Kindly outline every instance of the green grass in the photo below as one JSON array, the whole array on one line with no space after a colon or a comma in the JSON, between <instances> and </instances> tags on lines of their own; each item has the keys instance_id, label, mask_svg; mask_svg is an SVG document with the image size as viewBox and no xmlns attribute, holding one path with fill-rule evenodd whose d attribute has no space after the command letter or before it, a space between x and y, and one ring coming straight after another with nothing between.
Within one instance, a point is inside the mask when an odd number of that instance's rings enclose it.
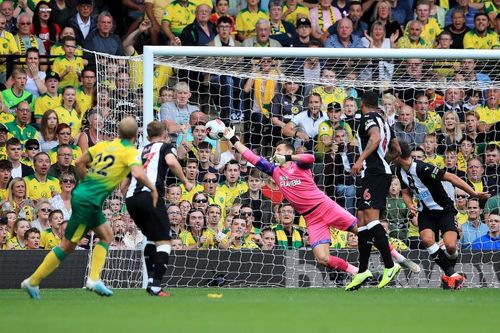
<instances>
[{"instance_id":1,"label":"green grass","mask_svg":"<svg viewBox=\"0 0 500 333\"><path fill-rule=\"evenodd\" d=\"M38 333L47 332L118 332L123 333L176 332L229 332L233 333L252 332L358 332L362 331L399 333L414 332L498 332L500 328L500 289L466 289L456 292L437 289L364 289L349 293L339 289L171 289L172 297L166 298L151 297L141 290L116 290L112 298L103 298L82 289L42 289L42 300L33 301L21 290L0 290L0 316L3 327ZM207 298L208 293L223 293L223 299Z\"/></svg>"}]
</instances>

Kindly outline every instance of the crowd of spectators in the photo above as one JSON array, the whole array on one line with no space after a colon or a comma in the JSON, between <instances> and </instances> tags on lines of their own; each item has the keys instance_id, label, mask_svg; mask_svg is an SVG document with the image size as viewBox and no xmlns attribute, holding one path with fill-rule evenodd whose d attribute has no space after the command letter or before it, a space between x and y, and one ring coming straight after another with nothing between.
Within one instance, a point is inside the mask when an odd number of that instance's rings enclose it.
<instances>
[{"instance_id":1,"label":"crowd of spectators","mask_svg":"<svg viewBox=\"0 0 500 333\"><path fill-rule=\"evenodd\" d=\"M137 56L145 44L178 46L383 48L492 49L499 47L500 1L462 0L368 0L364 1L320 0L214 0L122 0L120 5L112 1L72 0L2 0L0 10L0 249L51 249L59 243L71 213L71 193L79 180L73 162L100 140L114 139L116 123L124 116L142 114L141 79L134 62L102 62L98 72L93 51L118 56ZM455 173L479 191L487 191L493 196L485 203L469 197L462 191L449 188L456 200L457 222L462 233L461 246L465 249L500 249L499 180L500 147L499 108L500 89L496 76L473 60L430 62L411 58L398 64L388 61L341 63L341 68L318 58L294 59L291 64L266 57L249 61L246 68L256 74L249 79L228 75L207 75L158 66L155 70L156 117L164 122L187 177L195 186L189 192L171 176L165 185L174 249L297 249L310 247L304 221L285 200L271 178L261 173L227 143L207 138L208 109L196 97L205 89L221 118L228 124L239 125L241 139L258 153L269 154L274 144L282 139L292 140L298 152L313 152L316 156L314 171L316 180L326 193L355 215L357 179L349 173L357 157L356 131L360 117L359 99L364 89L340 85L337 79L415 82L415 87L380 89L380 107L399 140L410 142L414 157ZM393 178L383 221L395 249L419 248L416 216L410 215L402 199L399 181ZM115 236L111 249L136 249L144 240L128 214L118 190L106 203L102 213L112 225ZM418 88L418 81L479 82L474 90L450 86L446 89ZM356 236L332 229L332 248L357 248ZM300 84L291 79L270 79L275 74L286 74L285 67L292 68L310 83ZM92 239L90 233L80 241L79 248L90 248Z\"/></svg>"}]
</instances>

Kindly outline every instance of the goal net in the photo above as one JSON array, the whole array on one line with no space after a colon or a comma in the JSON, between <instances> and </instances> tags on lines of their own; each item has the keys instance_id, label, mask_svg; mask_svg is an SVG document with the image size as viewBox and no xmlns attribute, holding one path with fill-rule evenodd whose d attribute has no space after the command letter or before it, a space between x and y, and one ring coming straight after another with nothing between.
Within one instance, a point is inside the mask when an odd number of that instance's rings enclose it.
<instances>
[{"instance_id":1,"label":"goal net","mask_svg":"<svg viewBox=\"0 0 500 333\"><path fill-rule=\"evenodd\" d=\"M117 136L117 122L125 116L135 116L141 127L153 120L174 121L177 126L170 124L170 140L177 145L183 163L191 157L201 159L191 132L200 130L194 122L220 118L227 124L235 127L243 142L257 153L269 158L277 142L284 139L291 141L298 150L315 153L316 159L313 169L316 183L331 197L355 215L357 179L350 176L349 171L358 155L356 133L360 112L360 99L365 91L372 90L380 95L379 105L399 139L406 141L415 149L415 158L421 158L441 168L447 168L475 186L496 194L498 189L498 145L500 141L498 100L500 95L499 51L451 50L414 50L287 48L147 47L143 56L128 58L95 54L98 67L97 108L102 117L99 132L100 139L111 139ZM282 198L268 177L252 174L252 168L222 140L213 143L209 165L219 180L215 192L225 184L225 165L231 158L239 161L241 195L226 193L214 241L203 245L200 250L174 250L164 283L168 286L319 286L342 285L350 279L346 275L328 270L315 263L302 217L294 216L292 233L282 231L290 219L278 208ZM485 232L495 232L486 222L495 201L477 203L481 209L477 218L470 209L475 204L461 190L449 188L457 207L457 223L464 228L457 270L466 273L469 286L500 286L500 254L492 249L473 250L471 245L480 234L473 234L478 225ZM418 230L401 198L398 181L394 179L383 216L393 246L421 265L422 271L417 274L405 270L396 285L406 287L438 287L441 273L418 242ZM123 202L118 193L105 204L117 235L102 278L114 287L130 288L143 286L144 276L140 250L145 240L127 215ZM257 249L218 250L218 240L230 234L231 216L246 210L251 207L254 228L274 231L264 233L254 232L248 236L254 240ZM357 263L357 237L332 229L332 254L345 258L353 264ZM182 191L182 200L167 198L168 204L178 205L181 213L180 224L183 230L192 231L187 213L190 207L206 209L207 204L193 202L193 195ZM271 234L276 240L275 250L261 250L263 239ZM373 253L370 265L375 272L381 268L379 256ZM209 188L200 176L197 180L199 192ZM189 119L194 110L200 110L205 116ZM207 210L203 230L208 230L209 214ZM199 196L210 200L220 198L209 194ZM316 99L320 100L319 112L313 107ZM197 168L206 169L205 163L199 162ZM176 183L176 179L169 179L166 186ZM190 245L189 240L182 239L185 248ZM481 223L468 223L469 218Z\"/></svg>"}]
</instances>

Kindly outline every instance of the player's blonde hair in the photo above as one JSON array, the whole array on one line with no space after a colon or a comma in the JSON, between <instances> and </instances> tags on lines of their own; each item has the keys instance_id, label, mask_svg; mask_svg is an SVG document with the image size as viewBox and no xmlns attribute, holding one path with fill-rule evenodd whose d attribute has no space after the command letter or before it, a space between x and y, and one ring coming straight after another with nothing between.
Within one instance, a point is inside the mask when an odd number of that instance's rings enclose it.
<instances>
[{"instance_id":1,"label":"player's blonde hair","mask_svg":"<svg viewBox=\"0 0 500 333\"><path fill-rule=\"evenodd\" d=\"M120 138L129 140L135 138L137 134L138 127L136 122L134 118L132 117L127 117L123 119L122 119L120 123L118 133L119 131L119 136Z\"/></svg>"}]
</instances>

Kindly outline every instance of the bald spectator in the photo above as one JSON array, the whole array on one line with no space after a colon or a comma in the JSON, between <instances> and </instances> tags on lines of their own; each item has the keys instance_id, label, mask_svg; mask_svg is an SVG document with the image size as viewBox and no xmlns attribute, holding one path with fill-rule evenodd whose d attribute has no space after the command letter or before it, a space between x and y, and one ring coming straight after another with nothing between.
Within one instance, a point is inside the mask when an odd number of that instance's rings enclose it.
<instances>
[{"instance_id":1,"label":"bald spectator","mask_svg":"<svg viewBox=\"0 0 500 333\"><path fill-rule=\"evenodd\" d=\"M259 19L255 25L255 37L249 37L243 41L242 46L247 47L281 47L281 43L276 40L270 39L271 29L271 25L268 19Z\"/></svg>"},{"instance_id":2,"label":"bald spectator","mask_svg":"<svg viewBox=\"0 0 500 333\"><path fill-rule=\"evenodd\" d=\"M324 44L325 47L338 48L363 48L363 45L359 36L353 35L353 24L351 20L347 18L342 18L337 24L337 33L328 37Z\"/></svg>"},{"instance_id":3,"label":"bald spectator","mask_svg":"<svg viewBox=\"0 0 500 333\"><path fill-rule=\"evenodd\" d=\"M194 22L186 26L182 31L179 37L183 46L203 46L207 44L214 39L217 34L216 28L214 24L209 21L210 17L211 9L208 5L204 4L200 4L196 9L195 19Z\"/></svg>"},{"instance_id":4,"label":"bald spectator","mask_svg":"<svg viewBox=\"0 0 500 333\"><path fill-rule=\"evenodd\" d=\"M427 42L422 36L423 28L423 24L417 20L413 20L408 23L404 36L399 39L397 43L397 47L400 48L416 49L425 48L431 48L431 45L427 43Z\"/></svg>"},{"instance_id":5,"label":"bald spectator","mask_svg":"<svg viewBox=\"0 0 500 333\"><path fill-rule=\"evenodd\" d=\"M427 133L427 127L415 121L414 111L410 106L404 105L401 110L397 121L394 126L394 130L397 137L399 141L404 141L409 143L411 150L423 144L425 136Z\"/></svg>"},{"instance_id":6,"label":"bald spectator","mask_svg":"<svg viewBox=\"0 0 500 333\"><path fill-rule=\"evenodd\" d=\"M32 120L32 111L29 103L25 101L18 103L15 111L16 115L15 120L6 124L6 126L9 131L10 135L20 140L23 144L29 139L38 139L39 135L35 127L31 126L30 124Z\"/></svg>"}]
</instances>

